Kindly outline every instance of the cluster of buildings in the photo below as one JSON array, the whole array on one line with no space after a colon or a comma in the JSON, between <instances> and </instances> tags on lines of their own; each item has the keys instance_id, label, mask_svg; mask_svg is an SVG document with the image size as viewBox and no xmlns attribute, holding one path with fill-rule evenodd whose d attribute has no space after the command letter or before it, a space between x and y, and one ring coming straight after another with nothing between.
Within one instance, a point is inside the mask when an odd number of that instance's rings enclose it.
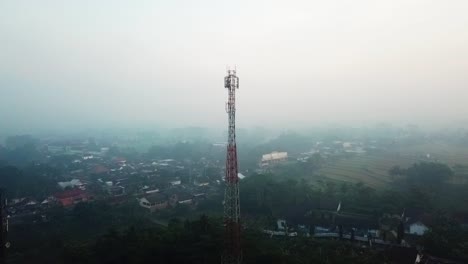
<instances>
[{"instance_id":1,"label":"cluster of buildings","mask_svg":"<svg viewBox=\"0 0 468 264\"><path fill-rule=\"evenodd\" d=\"M309 151L297 154L291 155L284 151L274 151L270 153L263 154L260 160L259 165L260 168L265 168L269 166L281 163L286 161L289 159L295 160L301 162L305 162L311 157L315 154L319 154L324 157L326 157L343 154L350 153L358 154L362 154L366 153L371 150L376 150L378 147L377 141L364 142L352 141L346 141L334 140L336 141L325 142L319 141L315 142Z\"/></svg>"},{"instance_id":2,"label":"cluster of buildings","mask_svg":"<svg viewBox=\"0 0 468 264\"><path fill-rule=\"evenodd\" d=\"M51 207L60 206L69 209L78 203L102 200L114 204L127 202L139 204L143 209L152 212L173 208L180 206L186 206L195 209L202 200L211 195L216 194L222 190L224 164L203 158L199 160L152 159L143 157L129 159L109 154L109 147L98 148L92 151L87 148L89 142L67 146L50 146L46 149L47 157L46 163L50 161L50 165L59 168L62 172L56 185L56 190L41 199L26 197L19 198L9 202L8 209L12 224L29 221L26 216L43 216L43 220L47 218L47 212ZM53 157L67 157L58 159Z\"/></svg>"},{"instance_id":3,"label":"cluster of buildings","mask_svg":"<svg viewBox=\"0 0 468 264\"><path fill-rule=\"evenodd\" d=\"M201 200L206 199L206 193L202 189L197 193L189 192L181 188L173 188L160 192L156 192L141 196L141 198L138 198L139 204L143 207L149 209L150 212L154 212L158 210L161 210L169 208L173 208L180 205L194 206Z\"/></svg>"},{"instance_id":4,"label":"cluster of buildings","mask_svg":"<svg viewBox=\"0 0 468 264\"><path fill-rule=\"evenodd\" d=\"M317 153L325 157L349 153L360 154L364 154L370 151L378 149L377 141L364 142L356 141L347 141L336 140L328 142L318 141L311 147L310 151L302 153L297 158L298 161L305 161L313 155Z\"/></svg>"},{"instance_id":5,"label":"cluster of buildings","mask_svg":"<svg viewBox=\"0 0 468 264\"><path fill-rule=\"evenodd\" d=\"M274 227L263 231L270 236L313 236L317 238L329 238L351 240L372 246L398 245L408 247L415 245L424 234L429 231L434 220L432 216L419 209L405 209L401 215L394 215L386 214L378 217L373 215L359 214L347 212L345 202L324 198L323 199L317 198L291 208L285 215L283 219L278 219ZM454 219L464 228L468 228L468 214L464 213L453 214Z\"/></svg>"}]
</instances>

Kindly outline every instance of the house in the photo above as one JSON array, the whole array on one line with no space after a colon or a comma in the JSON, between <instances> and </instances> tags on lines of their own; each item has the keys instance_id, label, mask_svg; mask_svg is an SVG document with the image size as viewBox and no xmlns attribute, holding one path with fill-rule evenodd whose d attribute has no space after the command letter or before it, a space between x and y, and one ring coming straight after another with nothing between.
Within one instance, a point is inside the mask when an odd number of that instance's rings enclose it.
<instances>
[{"instance_id":1,"label":"house","mask_svg":"<svg viewBox=\"0 0 468 264\"><path fill-rule=\"evenodd\" d=\"M200 177L196 179L194 183L197 186L207 186L209 185L209 181L208 177Z\"/></svg>"},{"instance_id":2,"label":"house","mask_svg":"<svg viewBox=\"0 0 468 264\"><path fill-rule=\"evenodd\" d=\"M12 199L10 203L8 205L11 211L15 213L31 213L37 210L41 205L38 201L32 198L24 197L25 198L13 199Z\"/></svg>"},{"instance_id":3,"label":"house","mask_svg":"<svg viewBox=\"0 0 468 264\"><path fill-rule=\"evenodd\" d=\"M287 225L286 220L282 219L278 219L277 222L277 229L281 231L283 230L287 230Z\"/></svg>"},{"instance_id":4,"label":"house","mask_svg":"<svg viewBox=\"0 0 468 264\"><path fill-rule=\"evenodd\" d=\"M125 158L121 157L116 157L112 159L113 162L117 164L122 165L126 163L127 162Z\"/></svg>"},{"instance_id":5,"label":"house","mask_svg":"<svg viewBox=\"0 0 468 264\"><path fill-rule=\"evenodd\" d=\"M153 194L140 198L139 201L140 206L141 206L150 210L150 212L155 212L153 211L164 209L168 207L168 199L166 195L158 193L153 193Z\"/></svg>"},{"instance_id":6,"label":"house","mask_svg":"<svg viewBox=\"0 0 468 264\"><path fill-rule=\"evenodd\" d=\"M76 189L68 190L55 194L55 197L62 206L67 207L75 205L76 203L89 201L91 198L86 191L76 188L74 188Z\"/></svg>"},{"instance_id":7,"label":"house","mask_svg":"<svg viewBox=\"0 0 468 264\"><path fill-rule=\"evenodd\" d=\"M172 181L169 183L173 186L176 186L181 184L181 180L174 180L176 181Z\"/></svg>"},{"instance_id":8,"label":"house","mask_svg":"<svg viewBox=\"0 0 468 264\"><path fill-rule=\"evenodd\" d=\"M109 171L109 169L102 165L97 165L92 169L91 173L99 175L102 174L107 174Z\"/></svg>"},{"instance_id":9,"label":"house","mask_svg":"<svg viewBox=\"0 0 468 264\"><path fill-rule=\"evenodd\" d=\"M206 193L195 193L193 196L193 198L197 201L206 199Z\"/></svg>"},{"instance_id":10,"label":"house","mask_svg":"<svg viewBox=\"0 0 468 264\"><path fill-rule=\"evenodd\" d=\"M350 232L353 228L356 235L360 235L365 236L370 233L374 237L379 237L380 235L379 228L378 219L372 216L350 213L341 212L336 214L334 224L336 227L340 227L344 232Z\"/></svg>"},{"instance_id":11,"label":"house","mask_svg":"<svg viewBox=\"0 0 468 264\"><path fill-rule=\"evenodd\" d=\"M168 202L169 206L173 207L177 205L179 199L178 198L179 190L175 189L168 189L163 192L168 198Z\"/></svg>"},{"instance_id":12,"label":"house","mask_svg":"<svg viewBox=\"0 0 468 264\"><path fill-rule=\"evenodd\" d=\"M429 227L432 222L432 218L429 214L423 213L425 212L421 209L413 209L409 210L405 210L403 216L404 221L405 219L405 233L413 235L420 236L424 235L429 229Z\"/></svg>"},{"instance_id":13,"label":"house","mask_svg":"<svg viewBox=\"0 0 468 264\"><path fill-rule=\"evenodd\" d=\"M51 196L49 197L48 197L41 202L41 206L44 207L48 207L55 203L56 199L52 196Z\"/></svg>"},{"instance_id":14,"label":"house","mask_svg":"<svg viewBox=\"0 0 468 264\"><path fill-rule=\"evenodd\" d=\"M180 192L178 195L178 204L192 204L193 202L193 196L191 194L184 192Z\"/></svg>"},{"instance_id":15,"label":"house","mask_svg":"<svg viewBox=\"0 0 468 264\"><path fill-rule=\"evenodd\" d=\"M125 187L121 186L110 186L108 189L108 191L109 195L116 196L121 196L126 194L125 189Z\"/></svg>"},{"instance_id":16,"label":"house","mask_svg":"<svg viewBox=\"0 0 468 264\"><path fill-rule=\"evenodd\" d=\"M72 179L71 181L63 182L58 182L59 187L63 190L63 189L72 188L76 188L76 187L84 190L85 188L85 187L82 182L78 179Z\"/></svg>"},{"instance_id":17,"label":"house","mask_svg":"<svg viewBox=\"0 0 468 264\"><path fill-rule=\"evenodd\" d=\"M175 187L168 189L164 190L163 194L165 194L168 198L168 202L170 206L174 207L178 205L179 204L192 204L194 201L194 196L186 191L186 190L180 187Z\"/></svg>"},{"instance_id":18,"label":"house","mask_svg":"<svg viewBox=\"0 0 468 264\"><path fill-rule=\"evenodd\" d=\"M409 222L408 229L405 233L414 235L421 236L425 234L429 229L427 225L425 225L422 221L418 220L417 221L410 223Z\"/></svg>"},{"instance_id":19,"label":"house","mask_svg":"<svg viewBox=\"0 0 468 264\"><path fill-rule=\"evenodd\" d=\"M148 189L147 187L146 189L144 189L145 194L159 193L157 192L159 192L159 189L157 188L149 190Z\"/></svg>"}]
</instances>

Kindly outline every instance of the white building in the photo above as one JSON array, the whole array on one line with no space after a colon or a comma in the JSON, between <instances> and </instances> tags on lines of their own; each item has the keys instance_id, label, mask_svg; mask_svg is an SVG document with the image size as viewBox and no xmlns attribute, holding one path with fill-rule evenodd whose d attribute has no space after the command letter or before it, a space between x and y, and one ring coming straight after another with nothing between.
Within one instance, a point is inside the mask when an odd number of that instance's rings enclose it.
<instances>
[{"instance_id":1,"label":"white building","mask_svg":"<svg viewBox=\"0 0 468 264\"><path fill-rule=\"evenodd\" d=\"M423 235L427 232L429 228L423 223L421 221L417 221L415 222L410 224L409 227L408 233L414 235L422 236Z\"/></svg>"},{"instance_id":2,"label":"white building","mask_svg":"<svg viewBox=\"0 0 468 264\"><path fill-rule=\"evenodd\" d=\"M280 152L274 151L274 152L262 155L261 164L263 166L269 165L269 164L287 160L288 156L288 153L286 152Z\"/></svg>"},{"instance_id":3,"label":"white building","mask_svg":"<svg viewBox=\"0 0 468 264\"><path fill-rule=\"evenodd\" d=\"M154 211L163 209L167 208L168 204L168 200L166 196L162 194L158 193L155 193L148 196L138 199L140 206L141 206L150 210L150 212L154 212Z\"/></svg>"},{"instance_id":4,"label":"white building","mask_svg":"<svg viewBox=\"0 0 468 264\"><path fill-rule=\"evenodd\" d=\"M181 180L174 180L176 181L172 181L169 183L173 186L180 185L181 184Z\"/></svg>"}]
</instances>

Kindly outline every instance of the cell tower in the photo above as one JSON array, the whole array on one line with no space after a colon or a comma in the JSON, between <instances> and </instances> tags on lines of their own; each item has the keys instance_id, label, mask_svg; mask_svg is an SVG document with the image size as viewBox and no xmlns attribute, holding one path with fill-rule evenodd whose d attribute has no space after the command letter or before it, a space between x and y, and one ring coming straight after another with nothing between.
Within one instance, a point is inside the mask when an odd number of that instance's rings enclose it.
<instances>
[{"instance_id":1,"label":"cell tower","mask_svg":"<svg viewBox=\"0 0 468 264\"><path fill-rule=\"evenodd\" d=\"M228 264L236 264L241 262L240 232L241 227L240 222L239 188L237 153L235 130L235 114L236 110L235 105L235 93L239 86L239 79L236 75L236 70L228 70L225 79L225 89L227 87L229 96L226 105L226 110L229 117L228 138L226 164L225 179L226 187L224 201L224 214L225 236L225 247L223 257L223 263Z\"/></svg>"}]
</instances>

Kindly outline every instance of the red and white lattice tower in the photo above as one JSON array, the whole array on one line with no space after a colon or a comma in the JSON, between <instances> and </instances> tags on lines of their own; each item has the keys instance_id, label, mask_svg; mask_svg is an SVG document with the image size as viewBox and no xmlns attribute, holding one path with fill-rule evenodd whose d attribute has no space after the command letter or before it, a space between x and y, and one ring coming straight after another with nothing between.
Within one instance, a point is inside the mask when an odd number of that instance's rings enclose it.
<instances>
[{"instance_id":1,"label":"red and white lattice tower","mask_svg":"<svg viewBox=\"0 0 468 264\"><path fill-rule=\"evenodd\" d=\"M229 118L228 138L226 163L225 180L226 185L224 201L224 214L225 236L225 245L223 257L223 263L228 264L241 263L240 233L241 229L240 222L239 188L238 167L235 128L235 114L236 110L235 105L235 93L239 86L239 79L236 75L236 70L228 70L225 79L225 86L228 90L229 97L226 106L226 110L228 114Z\"/></svg>"}]
</instances>

